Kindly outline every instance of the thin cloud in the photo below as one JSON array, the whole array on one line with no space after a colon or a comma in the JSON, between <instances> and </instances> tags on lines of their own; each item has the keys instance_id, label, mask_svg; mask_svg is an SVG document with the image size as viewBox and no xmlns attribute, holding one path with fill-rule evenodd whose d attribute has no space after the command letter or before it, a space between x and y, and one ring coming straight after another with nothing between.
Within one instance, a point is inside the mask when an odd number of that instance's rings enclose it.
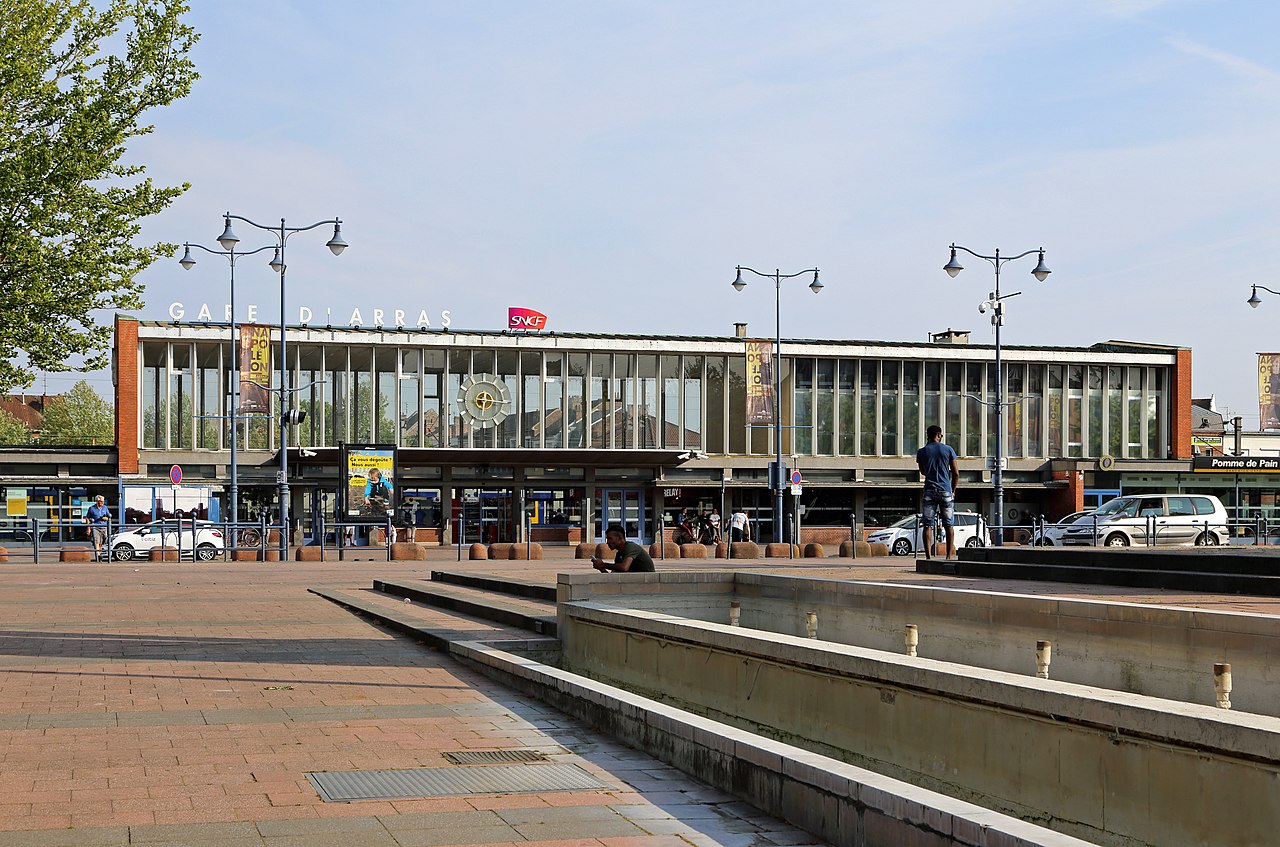
<instances>
[{"instance_id":1,"label":"thin cloud","mask_svg":"<svg viewBox=\"0 0 1280 847\"><path fill-rule=\"evenodd\" d=\"M1280 72L1258 63L1230 53L1212 48L1181 36L1174 36L1164 39L1170 46L1189 55L1207 60L1239 76L1269 84L1280 83Z\"/></svg>"}]
</instances>

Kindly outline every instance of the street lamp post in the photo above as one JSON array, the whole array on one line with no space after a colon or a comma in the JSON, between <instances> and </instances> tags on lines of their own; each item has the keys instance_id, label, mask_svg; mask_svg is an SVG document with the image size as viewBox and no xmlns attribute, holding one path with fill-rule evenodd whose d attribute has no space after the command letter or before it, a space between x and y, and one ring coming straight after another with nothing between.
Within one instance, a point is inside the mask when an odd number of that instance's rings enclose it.
<instances>
[{"instance_id":1,"label":"street lamp post","mask_svg":"<svg viewBox=\"0 0 1280 847\"><path fill-rule=\"evenodd\" d=\"M1031 273L1039 281L1043 283L1051 273L1044 260L1044 249L1031 250L1012 256L1002 256L997 248L993 256L984 255L954 243L950 245L950 259L943 269L954 279L964 268L957 260L956 251L960 250L992 263L995 273L994 291L990 294L988 299L979 305L979 312L992 311L991 321L994 328L995 342L996 394L994 403L995 415L995 453L992 471L996 533L992 542L997 546L1003 546L1004 499L1003 470L1004 461L1003 401L1003 376L1001 352L1001 328L1003 321L1003 301L1021 293L1017 292L1002 295L1000 291L1000 275L1003 264L1034 254L1038 254L1038 263Z\"/></svg>"},{"instance_id":2,"label":"street lamp post","mask_svg":"<svg viewBox=\"0 0 1280 847\"><path fill-rule=\"evenodd\" d=\"M236 252L234 242L229 250L221 251L188 242L184 244L184 256L178 261L185 270L190 270L197 263L190 253L192 247L214 255L223 256L229 260L230 270L230 282L229 305L232 360L232 379L229 417L231 421L230 449L231 457L230 504L230 519L233 525L232 533L233 543L236 535L234 525L239 519L238 503L239 499L238 474L238 437L237 433L238 421L239 369L238 341L236 335L235 288L235 268L237 259L271 249L270 245L246 252Z\"/></svg>"},{"instance_id":3,"label":"street lamp post","mask_svg":"<svg viewBox=\"0 0 1280 847\"><path fill-rule=\"evenodd\" d=\"M743 266L736 266L737 275L732 285L739 293L747 284L742 277L743 270L758 276L771 279L775 282L775 338L773 372L774 380L774 394L775 462L772 482L774 487L774 541L780 544L783 540L783 487L781 397L781 383L780 286L782 280L812 274L813 278L809 286L810 290L817 295L824 287L819 278L819 269L812 268L785 275L776 269L773 273L762 272Z\"/></svg>"},{"instance_id":4,"label":"street lamp post","mask_svg":"<svg viewBox=\"0 0 1280 847\"><path fill-rule=\"evenodd\" d=\"M278 483L280 506L280 561L286 561L288 557L289 531L289 505L290 489L288 479L288 427L301 422L305 416L305 412L288 408L289 397L286 330L287 326L286 303L286 276L285 252L288 238L294 234L330 224L334 226L333 235L326 245L336 257L348 246L341 234L341 220L337 218L323 220L304 227L287 227L285 218L281 218L279 226L267 226L229 212L224 214L224 232L218 238L219 245L230 252L239 241L232 229L231 220L237 220L276 236L277 244L269 266L280 275L280 337L279 341L280 405L280 465Z\"/></svg>"},{"instance_id":5,"label":"street lamp post","mask_svg":"<svg viewBox=\"0 0 1280 847\"><path fill-rule=\"evenodd\" d=\"M1252 288L1251 297L1246 301L1249 306L1256 309L1262 302L1257 293L1259 289L1274 295L1280 295L1280 291L1276 291L1261 285L1254 284L1250 287Z\"/></svg>"}]
</instances>

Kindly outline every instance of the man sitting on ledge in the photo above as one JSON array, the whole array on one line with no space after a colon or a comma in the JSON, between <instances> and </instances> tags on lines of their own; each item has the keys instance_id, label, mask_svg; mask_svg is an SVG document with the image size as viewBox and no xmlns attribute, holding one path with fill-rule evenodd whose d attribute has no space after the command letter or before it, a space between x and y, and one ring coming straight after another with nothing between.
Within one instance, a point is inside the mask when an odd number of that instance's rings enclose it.
<instances>
[{"instance_id":1,"label":"man sitting on ledge","mask_svg":"<svg viewBox=\"0 0 1280 847\"><path fill-rule=\"evenodd\" d=\"M614 563L608 563L598 556L591 557L592 566L597 570L603 572L655 572L653 560L640 545L626 540L624 528L616 523L608 527L605 534L606 543L610 549L616 551Z\"/></svg>"}]
</instances>

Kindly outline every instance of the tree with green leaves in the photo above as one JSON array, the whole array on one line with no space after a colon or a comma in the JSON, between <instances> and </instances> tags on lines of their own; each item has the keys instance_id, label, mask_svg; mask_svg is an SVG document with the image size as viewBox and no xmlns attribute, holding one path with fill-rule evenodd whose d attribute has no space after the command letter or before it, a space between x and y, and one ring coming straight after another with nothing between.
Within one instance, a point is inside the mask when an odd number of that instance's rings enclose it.
<instances>
[{"instance_id":1,"label":"tree with green leaves","mask_svg":"<svg viewBox=\"0 0 1280 847\"><path fill-rule=\"evenodd\" d=\"M143 115L187 95L197 75L188 54L199 36L181 20L187 5L176 0L7 0L0 18L0 391L31 384L35 371L93 370L104 366L112 327L99 323L95 310L139 308L142 304L137 275L163 255L172 255L175 245L137 243L141 220L167 208L188 186L160 187L144 176L145 166L125 160L129 141L152 131Z\"/></svg>"},{"instance_id":2,"label":"tree with green leaves","mask_svg":"<svg viewBox=\"0 0 1280 847\"><path fill-rule=\"evenodd\" d=\"M86 381L81 380L65 394L56 398L50 398L44 410L39 440L43 444L108 445L114 444L114 408L99 396Z\"/></svg>"},{"instance_id":3,"label":"tree with green leaves","mask_svg":"<svg viewBox=\"0 0 1280 847\"><path fill-rule=\"evenodd\" d=\"M25 423L5 409L0 409L0 445L10 446L17 445L28 445L31 441L30 432Z\"/></svg>"}]
</instances>

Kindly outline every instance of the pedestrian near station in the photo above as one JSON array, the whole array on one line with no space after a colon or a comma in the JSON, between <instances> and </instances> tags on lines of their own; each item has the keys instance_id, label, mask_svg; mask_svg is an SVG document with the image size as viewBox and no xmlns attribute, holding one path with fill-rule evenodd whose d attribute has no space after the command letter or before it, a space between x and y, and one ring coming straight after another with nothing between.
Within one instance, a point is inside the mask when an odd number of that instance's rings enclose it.
<instances>
[{"instance_id":1,"label":"pedestrian near station","mask_svg":"<svg viewBox=\"0 0 1280 847\"><path fill-rule=\"evenodd\" d=\"M97 495L93 504L86 510L85 519L90 528L91 538L95 552L95 559L100 559L107 543L110 523L110 511L105 504L105 498L101 495Z\"/></svg>"},{"instance_id":2,"label":"pedestrian near station","mask_svg":"<svg viewBox=\"0 0 1280 847\"><path fill-rule=\"evenodd\" d=\"M926 432L928 443L917 451L917 460L919 471L924 478L921 506L923 525L923 544L926 558L933 558L933 527L940 517L946 536L946 556L948 560L955 558L954 530L954 498L958 476L957 455L953 448L943 442L943 431L939 425L930 425Z\"/></svg>"}]
</instances>

